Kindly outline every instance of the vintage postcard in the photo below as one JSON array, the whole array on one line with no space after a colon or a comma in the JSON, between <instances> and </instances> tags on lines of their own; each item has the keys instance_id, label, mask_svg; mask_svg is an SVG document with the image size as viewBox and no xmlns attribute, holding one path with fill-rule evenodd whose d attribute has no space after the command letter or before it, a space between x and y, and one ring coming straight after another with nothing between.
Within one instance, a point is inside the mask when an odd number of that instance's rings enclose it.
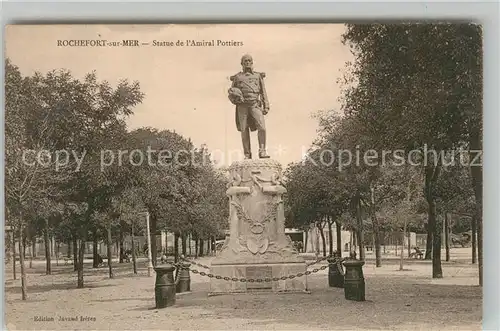
<instances>
[{"instance_id":1,"label":"vintage postcard","mask_svg":"<svg viewBox=\"0 0 500 331\"><path fill-rule=\"evenodd\" d=\"M242 24L134 25L9 25L5 33L5 278L6 326L7 330L231 330L236 329L281 330L480 330L482 318L483 250L482 187L482 30L480 25L435 23L431 24Z\"/></svg>"}]
</instances>

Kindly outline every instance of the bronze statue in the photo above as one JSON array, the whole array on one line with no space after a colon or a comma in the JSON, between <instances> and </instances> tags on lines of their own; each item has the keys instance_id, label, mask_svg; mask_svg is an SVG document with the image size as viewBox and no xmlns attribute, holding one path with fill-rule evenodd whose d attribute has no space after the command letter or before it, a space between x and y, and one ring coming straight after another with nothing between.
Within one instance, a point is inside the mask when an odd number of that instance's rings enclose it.
<instances>
[{"instance_id":1,"label":"bronze statue","mask_svg":"<svg viewBox=\"0 0 500 331\"><path fill-rule=\"evenodd\" d=\"M269 112L269 102L266 91L264 81L265 74L261 72L260 73L253 70L253 58L249 55L244 55L241 60L242 71L230 77L232 85L228 92L230 101L236 105L236 112L235 117L237 129L241 132L242 141L244 153L246 159L252 159L250 139L250 131L258 131L259 154L259 158L269 158L266 151L266 133L264 116Z\"/></svg>"}]
</instances>

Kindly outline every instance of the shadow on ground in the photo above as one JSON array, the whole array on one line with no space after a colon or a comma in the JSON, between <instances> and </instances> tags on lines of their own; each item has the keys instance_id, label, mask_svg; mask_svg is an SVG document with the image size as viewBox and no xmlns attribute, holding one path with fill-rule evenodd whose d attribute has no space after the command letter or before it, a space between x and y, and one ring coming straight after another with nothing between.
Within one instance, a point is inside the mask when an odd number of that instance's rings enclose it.
<instances>
[{"instance_id":1,"label":"shadow on ground","mask_svg":"<svg viewBox=\"0 0 500 331\"><path fill-rule=\"evenodd\" d=\"M42 293L50 291L73 290L84 290L77 288L76 280L72 282L61 283L57 283L42 285L33 285L28 288L29 293ZM84 288L85 289L93 289L107 287L112 287L117 285L109 284L98 284L94 282L86 282ZM5 293L14 294L21 294L21 287L5 287Z\"/></svg>"},{"instance_id":2,"label":"shadow on ground","mask_svg":"<svg viewBox=\"0 0 500 331\"><path fill-rule=\"evenodd\" d=\"M404 329L409 322L417 325L428 322L435 326L440 325L447 329L464 327L464 320L473 324L480 323L481 299L481 288L473 286L425 284L415 284L415 279L402 282L400 278L395 285L390 279L371 279L366 282L367 300L363 302L349 301L345 299L343 289L329 288L324 277L317 275L311 278L310 286L311 294L294 293L286 294L276 294L262 293L208 296L209 283L197 284L191 293L186 293L178 297L174 306L158 310L154 309L154 298L147 294L140 298L130 298L124 300L140 300L144 305L127 309L132 313L142 312L148 316L162 316L172 313L189 312L189 319L213 318L218 319L250 319L252 327L269 325L269 323L300 325L311 328L348 330L354 327L375 330ZM450 312L461 317L456 320L450 320ZM308 311L307 315L296 313L301 310Z\"/></svg>"}]
</instances>

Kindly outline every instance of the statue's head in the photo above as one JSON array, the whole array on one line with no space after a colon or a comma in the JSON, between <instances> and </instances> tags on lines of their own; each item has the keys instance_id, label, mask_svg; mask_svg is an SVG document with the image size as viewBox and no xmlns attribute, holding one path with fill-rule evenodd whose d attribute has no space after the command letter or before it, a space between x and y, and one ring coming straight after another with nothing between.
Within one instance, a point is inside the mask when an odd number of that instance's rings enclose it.
<instances>
[{"instance_id":1,"label":"statue's head","mask_svg":"<svg viewBox=\"0 0 500 331\"><path fill-rule=\"evenodd\" d=\"M247 54L244 54L241 59L241 63L243 70L251 70L253 67L253 59L251 55Z\"/></svg>"}]
</instances>

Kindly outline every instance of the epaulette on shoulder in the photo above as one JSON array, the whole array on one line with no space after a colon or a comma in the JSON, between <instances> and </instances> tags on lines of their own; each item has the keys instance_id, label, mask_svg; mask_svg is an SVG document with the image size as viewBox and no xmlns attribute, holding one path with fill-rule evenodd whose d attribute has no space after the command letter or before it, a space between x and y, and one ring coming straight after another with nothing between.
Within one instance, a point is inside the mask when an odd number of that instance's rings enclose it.
<instances>
[{"instance_id":1,"label":"epaulette on shoulder","mask_svg":"<svg viewBox=\"0 0 500 331\"><path fill-rule=\"evenodd\" d=\"M266 76L267 75L263 72L258 73L260 74L261 78L265 78Z\"/></svg>"},{"instance_id":2,"label":"epaulette on shoulder","mask_svg":"<svg viewBox=\"0 0 500 331\"><path fill-rule=\"evenodd\" d=\"M230 80L233 81L235 80L237 76L241 74L243 72L239 72L235 74L231 76L230 75Z\"/></svg>"}]
</instances>

